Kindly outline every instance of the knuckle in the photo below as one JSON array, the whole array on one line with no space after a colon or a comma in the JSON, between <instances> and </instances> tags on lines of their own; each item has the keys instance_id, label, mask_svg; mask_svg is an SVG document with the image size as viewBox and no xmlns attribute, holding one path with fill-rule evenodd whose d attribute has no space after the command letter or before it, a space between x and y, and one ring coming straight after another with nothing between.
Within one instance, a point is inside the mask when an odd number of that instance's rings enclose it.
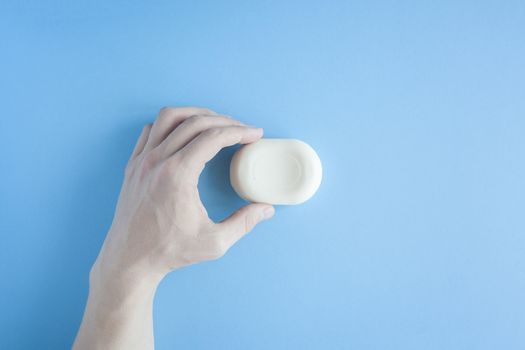
<instances>
[{"instance_id":1,"label":"knuckle","mask_svg":"<svg viewBox=\"0 0 525 350\"><path fill-rule=\"evenodd\" d=\"M208 108L202 108L203 113L209 115L214 115L217 113L212 110Z\"/></svg>"},{"instance_id":2,"label":"knuckle","mask_svg":"<svg viewBox=\"0 0 525 350\"><path fill-rule=\"evenodd\" d=\"M190 170L195 169L196 163L195 158L191 153L184 150L181 151L176 153L172 156L170 158L169 162L172 162L177 164L178 168L182 169L181 170L189 172Z\"/></svg>"},{"instance_id":3,"label":"knuckle","mask_svg":"<svg viewBox=\"0 0 525 350\"><path fill-rule=\"evenodd\" d=\"M146 167L153 168L154 166L157 162L159 158L158 153L156 150L152 150L150 151L144 155L142 163L144 167Z\"/></svg>"},{"instance_id":4,"label":"knuckle","mask_svg":"<svg viewBox=\"0 0 525 350\"><path fill-rule=\"evenodd\" d=\"M175 167L173 166L171 166L171 164L167 162L163 162L159 167L159 174L158 174L160 179L171 179L175 174Z\"/></svg>"},{"instance_id":5,"label":"knuckle","mask_svg":"<svg viewBox=\"0 0 525 350\"><path fill-rule=\"evenodd\" d=\"M180 189L187 186L197 184L198 180L199 179L195 179L189 171L187 165L183 162L176 156L174 156L169 159L162 162L159 166L158 173L157 173L159 182L163 184L167 184L171 187Z\"/></svg>"},{"instance_id":6,"label":"knuckle","mask_svg":"<svg viewBox=\"0 0 525 350\"><path fill-rule=\"evenodd\" d=\"M177 179L180 178L181 173L180 168L180 163L179 161L174 159L169 159L171 160L164 161L160 166L159 171L159 175L161 179L165 179L169 180L175 183Z\"/></svg>"},{"instance_id":7,"label":"knuckle","mask_svg":"<svg viewBox=\"0 0 525 350\"><path fill-rule=\"evenodd\" d=\"M145 176L156 167L159 159L159 156L155 150L152 150L144 155L140 164L140 169L141 179Z\"/></svg>"},{"instance_id":8,"label":"knuckle","mask_svg":"<svg viewBox=\"0 0 525 350\"><path fill-rule=\"evenodd\" d=\"M175 108L168 106L163 106L159 111L158 115L172 114L175 110Z\"/></svg>"},{"instance_id":9,"label":"knuckle","mask_svg":"<svg viewBox=\"0 0 525 350\"><path fill-rule=\"evenodd\" d=\"M245 232L249 232L254 228L258 221L258 219L255 215L251 214L250 215L246 215L244 221L244 228Z\"/></svg>"},{"instance_id":10,"label":"knuckle","mask_svg":"<svg viewBox=\"0 0 525 350\"><path fill-rule=\"evenodd\" d=\"M224 256L228 249L229 248L224 240L221 239L215 236L214 235L210 242L210 245L211 255L217 258Z\"/></svg>"},{"instance_id":11,"label":"knuckle","mask_svg":"<svg viewBox=\"0 0 525 350\"><path fill-rule=\"evenodd\" d=\"M202 115L194 114L196 115L192 115L186 119L183 123L184 124L187 126L193 127L201 124L205 122L206 118Z\"/></svg>"},{"instance_id":12,"label":"knuckle","mask_svg":"<svg viewBox=\"0 0 525 350\"><path fill-rule=\"evenodd\" d=\"M168 107L163 107L159 112L157 119L157 123L163 124L170 121L171 120L177 115L177 110L176 108Z\"/></svg>"},{"instance_id":13,"label":"knuckle","mask_svg":"<svg viewBox=\"0 0 525 350\"><path fill-rule=\"evenodd\" d=\"M225 134L225 129L223 128L217 127L213 127L206 130L202 133L205 138L216 138L220 137Z\"/></svg>"}]
</instances>

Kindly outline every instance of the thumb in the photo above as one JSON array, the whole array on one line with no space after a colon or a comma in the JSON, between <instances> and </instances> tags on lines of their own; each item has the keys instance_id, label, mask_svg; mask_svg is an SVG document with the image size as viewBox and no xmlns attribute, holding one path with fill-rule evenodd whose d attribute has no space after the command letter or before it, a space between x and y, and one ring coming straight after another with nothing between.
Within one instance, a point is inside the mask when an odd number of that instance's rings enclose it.
<instances>
[{"instance_id":1,"label":"thumb","mask_svg":"<svg viewBox=\"0 0 525 350\"><path fill-rule=\"evenodd\" d=\"M270 218L274 215L275 211L274 207L272 205L260 203L252 203L241 208L217 225L221 226L221 231L228 235L230 240L233 239L233 243L249 232L259 223Z\"/></svg>"}]
</instances>

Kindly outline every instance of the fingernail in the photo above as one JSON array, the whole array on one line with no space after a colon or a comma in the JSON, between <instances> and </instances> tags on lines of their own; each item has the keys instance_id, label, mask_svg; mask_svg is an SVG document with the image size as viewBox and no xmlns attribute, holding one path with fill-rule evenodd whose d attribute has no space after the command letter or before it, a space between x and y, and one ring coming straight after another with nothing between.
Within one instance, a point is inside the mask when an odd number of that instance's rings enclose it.
<instances>
[{"instance_id":1,"label":"fingernail","mask_svg":"<svg viewBox=\"0 0 525 350\"><path fill-rule=\"evenodd\" d=\"M269 219L274 216L275 212L275 210L273 206L272 206L265 208L263 211L263 220L265 220Z\"/></svg>"}]
</instances>

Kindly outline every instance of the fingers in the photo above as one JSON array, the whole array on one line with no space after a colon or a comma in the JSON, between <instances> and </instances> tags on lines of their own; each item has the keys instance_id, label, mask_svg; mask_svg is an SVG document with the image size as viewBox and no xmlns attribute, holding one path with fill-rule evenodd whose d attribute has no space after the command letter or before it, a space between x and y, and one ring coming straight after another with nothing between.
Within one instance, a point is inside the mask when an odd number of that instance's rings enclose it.
<instances>
[{"instance_id":1,"label":"fingers","mask_svg":"<svg viewBox=\"0 0 525 350\"><path fill-rule=\"evenodd\" d=\"M239 143L243 144L255 142L261 138L263 133L263 129L244 126L227 126L208 129L202 132L188 144L178 153L187 163L189 169L195 171L197 175L202 171L206 163L214 157L222 148L234 145Z\"/></svg>"},{"instance_id":2,"label":"fingers","mask_svg":"<svg viewBox=\"0 0 525 350\"><path fill-rule=\"evenodd\" d=\"M131 158L135 158L137 156L143 151L144 147L146 144L149 137L152 126L152 124L148 124L144 126L135 146L133 151L132 154Z\"/></svg>"},{"instance_id":3,"label":"fingers","mask_svg":"<svg viewBox=\"0 0 525 350\"><path fill-rule=\"evenodd\" d=\"M168 157L182 148L202 132L213 127L234 126L239 126L243 125L241 122L225 116L194 115L188 118L183 122L164 140L160 146L162 147L162 153L164 157Z\"/></svg>"},{"instance_id":4,"label":"fingers","mask_svg":"<svg viewBox=\"0 0 525 350\"><path fill-rule=\"evenodd\" d=\"M193 115L217 115L214 111L205 108L189 107L184 107L176 108L166 107L161 109L157 118L152 128L149 139L144 148L147 151L156 147L179 125L186 119Z\"/></svg>"},{"instance_id":5,"label":"fingers","mask_svg":"<svg viewBox=\"0 0 525 350\"><path fill-rule=\"evenodd\" d=\"M235 212L229 217L220 223L217 224L218 230L212 234L222 243L220 245L226 250L234 244L246 234L250 232L257 224L264 220L270 219L274 215L275 211L274 207L268 204L258 203L252 203L241 208Z\"/></svg>"}]
</instances>

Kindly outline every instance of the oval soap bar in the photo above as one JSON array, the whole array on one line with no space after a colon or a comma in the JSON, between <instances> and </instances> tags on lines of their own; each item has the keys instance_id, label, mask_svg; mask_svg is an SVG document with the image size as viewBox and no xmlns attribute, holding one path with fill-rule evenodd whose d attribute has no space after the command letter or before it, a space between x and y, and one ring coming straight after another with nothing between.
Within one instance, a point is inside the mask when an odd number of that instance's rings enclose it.
<instances>
[{"instance_id":1,"label":"oval soap bar","mask_svg":"<svg viewBox=\"0 0 525 350\"><path fill-rule=\"evenodd\" d=\"M234 154L230 167L230 179L232 186L239 196L249 201L254 202L273 204L299 204L306 201L317 191L322 179L322 169L321 162L316 152L309 145L302 141L294 139L262 139L254 143L243 146Z\"/></svg>"}]
</instances>

